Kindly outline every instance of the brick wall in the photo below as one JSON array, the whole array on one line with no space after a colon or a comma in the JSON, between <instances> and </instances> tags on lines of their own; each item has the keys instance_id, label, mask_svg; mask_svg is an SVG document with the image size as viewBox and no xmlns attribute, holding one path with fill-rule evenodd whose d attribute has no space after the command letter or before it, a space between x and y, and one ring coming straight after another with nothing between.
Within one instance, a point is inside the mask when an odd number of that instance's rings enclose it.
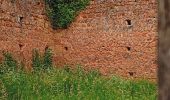
<instances>
[{"instance_id":1,"label":"brick wall","mask_svg":"<svg viewBox=\"0 0 170 100\"><path fill-rule=\"evenodd\" d=\"M98 69L103 74L117 74L123 76L129 76L133 74L134 77L141 77L156 78L157 60L157 4L156 0L92 0L89 6L83 11L79 15L71 25L68 29L52 30L48 19L45 15L44 5L43 0L0 0L0 50L1 52L5 50L12 52L16 58L25 63L29 69L31 65L32 49L37 48L42 52L44 52L45 48L48 47L52 49L54 53L54 62L59 66L66 64L72 65L79 64L83 65L85 69Z\"/></svg>"}]
</instances>

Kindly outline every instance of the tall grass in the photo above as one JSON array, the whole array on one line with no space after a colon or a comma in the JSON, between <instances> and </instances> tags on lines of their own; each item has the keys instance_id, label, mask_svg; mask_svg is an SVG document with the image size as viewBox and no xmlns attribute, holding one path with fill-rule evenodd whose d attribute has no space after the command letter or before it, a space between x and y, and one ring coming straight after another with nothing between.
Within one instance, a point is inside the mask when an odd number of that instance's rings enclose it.
<instances>
[{"instance_id":1,"label":"tall grass","mask_svg":"<svg viewBox=\"0 0 170 100\"><path fill-rule=\"evenodd\" d=\"M120 78L116 77L109 78L105 78L101 76L97 73L93 71L86 73L82 71L82 72L67 71L62 69L50 69L50 70L28 73L27 73L23 71L15 72L15 71L1 75L0 80L1 84L1 97L4 97L10 100L81 100L134 100L155 100L156 98L156 85L148 82L146 81L140 81L124 80Z\"/></svg>"},{"instance_id":2,"label":"tall grass","mask_svg":"<svg viewBox=\"0 0 170 100\"><path fill-rule=\"evenodd\" d=\"M45 69L43 70L51 68L53 66L52 59L53 54L52 53L51 49L47 48L44 53L43 55L40 55L39 51L36 49L33 50L32 55L33 53L32 58L32 66L34 70L38 70Z\"/></svg>"},{"instance_id":3,"label":"tall grass","mask_svg":"<svg viewBox=\"0 0 170 100\"><path fill-rule=\"evenodd\" d=\"M22 70L18 70L6 71L5 73L1 73L0 76L0 99L3 100L156 100L156 98L157 92L156 94L157 89L155 84L144 80L138 81L128 80L113 76L114 77L108 78L104 77L100 75L97 71L90 71L88 72L84 71L80 66L76 69L74 70L70 70L69 67L64 68L66 69L48 68L46 69L33 71L29 73L25 72ZM14 60L9 60L12 61Z\"/></svg>"}]
</instances>

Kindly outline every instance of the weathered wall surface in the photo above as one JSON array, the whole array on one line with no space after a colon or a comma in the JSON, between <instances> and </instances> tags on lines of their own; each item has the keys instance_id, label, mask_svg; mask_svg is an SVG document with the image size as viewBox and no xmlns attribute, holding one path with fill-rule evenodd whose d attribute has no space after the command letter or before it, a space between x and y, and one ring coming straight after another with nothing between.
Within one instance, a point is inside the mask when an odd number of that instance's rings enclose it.
<instances>
[{"instance_id":1,"label":"weathered wall surface","mask_svg":"<svg viewBox=\"0 0 170 100\"><path fill-rule=\"evenodd\" d=\"M26 63L27 67L30 67L32 49L37 48L42 52L44 51L47 46L53 49L54 55L54 59L55 63L59 65L68 64L82 64L87 69L95 68L100 70L104 74L118 74L124 76L129 76L133 74L134 77L141 77L156 78L157 60L157 5L156 0L92 0L89 6L83 11L79 15L76 19L70 26L68 29L60 30L52 30L50 26L49 22L45 14L44 5L43 0L0 0L0 51L7 50L13 52L14 56L22 61Z\"/></svg>"}]
</instances>

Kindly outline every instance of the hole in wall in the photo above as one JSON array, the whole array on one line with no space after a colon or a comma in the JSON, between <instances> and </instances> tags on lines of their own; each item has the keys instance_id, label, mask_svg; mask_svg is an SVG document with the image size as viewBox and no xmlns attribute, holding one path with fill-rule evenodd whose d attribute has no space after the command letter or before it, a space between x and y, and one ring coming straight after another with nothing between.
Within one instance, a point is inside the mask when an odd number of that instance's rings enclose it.
<instances>
[{"instance_id":1,"label":"hole in wall","mask_svg":"<svg viewBox=\"0 0 170 100\"><path fill-rule=\"evenodd\" d=\"M126 47L128 51L131 51L131 47Z\"/></svg>"},{"instance_id":2,"label":"hole in wall","mask_svg":"<svg viewBox=\"0 0 170 100\"><path fill-rule=\"evenodd\" d=\"M24 17L19 17L20 19L20 21L22 21Z\"/></svg>"},{"instance_id":3,"label":"hole in wall","mask_svg":"<svg viewBox=\"0 0 170 100\"><path fill-rule=\"evenodd\" d=\"M19 16L18 18L18 22L21 23L22 23L24 17L23 16Z\"/></svg>"},{"instance_id":4,"label":"hole in wall","mask_svg":"<svg viewBox=\"0 0 170 100\"><path fill-rule=\"evenodd\" d=\"M42 3L38 2L37 1L37 5L40 5Z\"/></svg>"},{"instance_id":5,"label":"hole in wall","mask_svg":"<svg viewBox=\"0 0 170 100\"><path fill-rule=\"evenodd\" d=\"M131 20L127 19L126 21L128 26L131 26L132 24Z\"/></svg>"},{"instance_id":6,"label":"hole in wall","mask_svg":"<svg viewBox=\"0 0 170 100\"><path fill-rule=\"evenodd\" d=\"M15 0L11 0L11 3L15 3Z\"/></svg>"},{"instance_id":7,"label":"hole in wall","mask_svg":"<svg viewBox=\"0 0 170 100\"><path fill-rule=\"evenodd\" d=\"M22 49L24 45L23 44L19 44L20 51Z\"/></svg>"},{"instance_id":8,"label":"hole in wall","mask_svg":"<svg viewBox=\"0 0 170 100\"><path fill-rule=\"evenodd\" d=\"M68 47L64 47L65 50L68 51Z\"/></svg>"},{"instance_id":9,"label":"hole in wall","mask_svg":"<svg viewBox=\"0 0 170 100\"><path fill-rule=\"evenodd\" d=\"M49 48L49 46L46 46L45 49L46 52Z\"/></svg>"},{"instance_id":10,"label":"hole in wall","mask_svg":"<svg viewBox=\"0 0 170 100\"><path fill-rule=\"evenodd\" d=\"M134 76L134 72L129 72L127 73L131 76Z\"/></svg>"}]
</instances>

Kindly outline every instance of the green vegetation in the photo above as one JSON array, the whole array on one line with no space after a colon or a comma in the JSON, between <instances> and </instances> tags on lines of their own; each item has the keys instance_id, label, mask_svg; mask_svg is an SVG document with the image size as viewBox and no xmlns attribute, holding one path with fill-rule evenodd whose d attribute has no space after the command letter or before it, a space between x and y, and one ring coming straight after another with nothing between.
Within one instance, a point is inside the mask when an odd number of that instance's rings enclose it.
<instances>
[{"instance_id":1,"label":"green vegetation","mask_svg":"<svg viewBox=\"0 0 170 100\"><path fill-rule=\"evenodd\" d=\"M0 73L0 99L3 100L156 100L157 91L156 84L143 80L140 81L128 80L117 77L112 76L114 77L107 78L99 74L98 71L88 71L90 72L84 71L79 65L76 70L71 70L68 66L63 69L49 67L45 67L47 64L47 66L51 65L51 54L52 54L50 50L49 51L47 50L43 57L44 61L40 56L38 52L39 51L34 51L35 56L32 56L36 58L33 58L34 66L38 66L38 71L35 67L33 71L28 73L23 70L7 70L3 72L2 70L5 69L15 69L19 68L15 65L19 65L13 58L10 54L4 55L4 60L2 64L0 65L1 71L4 73ZM39 63L39 62L43 62L44 63Z\"/></svg>"},{"instance_id":2,"label":"green vegetation","mask_svg":"<svg viewBox=\"0 0 170 100\"><path fill-rule=\"evenodd\" d=\"M4 59L2 63L0 63L0 74L3 74L8 72L11 71L17 70L17 65L19 67L18 62L12 57L11 53L7 52L5 52L3 53ZM18 68L18 69L19 69L20 68Z\"/></svg>"},{"instance_id":3,"label":"green vegetation","mask_svg":"<svg viewBox=\"0 0 170 100\"><path fill-rule=\"evenodd\" d=\"M85 8L89 3L90 0L45 0L47 7L47 14L49 18L54 29L59 28L67 28L70 24L75 18L77 16L78 12Z\"/></svg>"},{"instance_id":4,"label":"green vegetation","mask_svg":"<svg viewBox=\"0 0 170 100\"><path fill-rule=\"evenodd\" d=\"M40 55L38 50L36 49L34 49L32 55L33 53L32 58L33 58L32 61L32 65L34 70L39 70L43 69L43 70L51 68L53 66L52 59L52 54L53 56L51 49L47 48L45 51L45 52L42 56Z\"/></svg>"},{"instance_id":5,"label":"green vegetation","mask_svg":"<svg viewBox=\"0 0 170 100\"><path fill-rule=\"evenodd\" d=\"M52 69L54 70L50 70L35 72L29 73L29 74L22 71L18 72L15 72L15 71L3 74L0 78L0 93L1 98L6 98L10 100L156 100L156 85L150 83L146 81L136 81L124 80L120 78L114 77L107 79L101 76L95 72L90 72L85 74L82 70L82 72L76 72L68 71L60 69Z\"/></svg>"}]
</instances>

